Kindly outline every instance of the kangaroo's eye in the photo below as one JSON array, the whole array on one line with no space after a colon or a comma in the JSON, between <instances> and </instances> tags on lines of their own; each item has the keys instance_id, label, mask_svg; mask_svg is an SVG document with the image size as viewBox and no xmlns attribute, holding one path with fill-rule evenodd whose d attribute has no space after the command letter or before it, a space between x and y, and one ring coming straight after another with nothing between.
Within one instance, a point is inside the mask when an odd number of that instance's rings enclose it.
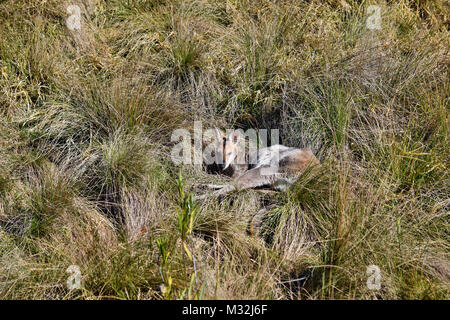
<instances>
[{"instance_id":1,"label":"kangaroo's eye","mask_svg":"<svg viewBox=\"0 0 450 320\"><path fill-rule=\"evenodd\" d=\"M231 155L232 153L233 152L228 152L227 155Z\"/></svg>"}]
</instances>

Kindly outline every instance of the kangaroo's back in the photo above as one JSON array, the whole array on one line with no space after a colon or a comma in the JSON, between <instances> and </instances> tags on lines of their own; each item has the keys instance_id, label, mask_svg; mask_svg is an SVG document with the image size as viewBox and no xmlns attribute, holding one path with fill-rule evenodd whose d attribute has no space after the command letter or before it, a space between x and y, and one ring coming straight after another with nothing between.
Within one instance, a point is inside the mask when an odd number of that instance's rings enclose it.
<instances>
[{"instance_id":1,"label":"kangaroo's back","mask_svg":"<svg viewBox=\"0 0 450 320\"><path fill-rule=\"evenodd\" d=\"M279 172L301 172L310 164L318 164L319 162L312 152L310 148L304 148L302 149L278 145L259 149L256 157L256 154L250 155L250 169L268 166L275 166L279 167Z\"/></svg>"},{"instance_id":2,"label":"kangaroo's back","mask_svg":"<svg viewBox=\"0 0 450 320\"><path fill-rule=\"evenodd\" d=\"M310 148L299 149L295 148L289 148L291 149L281 153L279 159L279 164L280 172L285 173L300 173L304 171L308 165L315 165L319 164L319 162L312 152Z\"/></svg>"}]
</instances>

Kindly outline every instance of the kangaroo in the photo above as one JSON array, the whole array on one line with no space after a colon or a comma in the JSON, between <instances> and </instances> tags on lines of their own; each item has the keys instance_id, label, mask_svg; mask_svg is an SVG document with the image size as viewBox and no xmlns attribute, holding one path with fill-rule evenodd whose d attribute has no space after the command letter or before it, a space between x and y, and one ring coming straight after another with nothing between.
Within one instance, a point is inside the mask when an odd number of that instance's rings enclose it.
<instances>
[{"instance_id":1,"label":"kangaroo","mask_svg":"<svg viewBox=\"0 0 450 320\"><path fill-rule=\"evenodd\" d=\"M255 152L249 154L244 150L239 147L240 136L240 132L235 130L227 137L216 128L216 132L218 143L216 153L216 160L219 159L219 166L224 174L230 175L233 179L232 183L227 185L207 185L209 187L217 190L210 195L219 196L224 195L235 190L241 190L260 187L267 186L280 191L285 191L287 187L297 181L301 173L310 165L317 165L320 163L309 148L300 149L281 145L275 145L259 149ZM204 195L197 198L200 199L206 198L209 195Z\"/></svg>"}]
</instances>

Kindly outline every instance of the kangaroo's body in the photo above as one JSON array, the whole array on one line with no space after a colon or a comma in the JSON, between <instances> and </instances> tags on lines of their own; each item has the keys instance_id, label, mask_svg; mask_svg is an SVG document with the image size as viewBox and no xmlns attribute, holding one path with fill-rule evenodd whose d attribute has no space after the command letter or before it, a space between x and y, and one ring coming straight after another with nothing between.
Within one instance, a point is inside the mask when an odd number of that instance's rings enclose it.
<instances>
[{"instance_id":1,"label":"kangaroo's body","mask_svg":"<svg viewBox=\"0 0 450 320\"><path fill-rule=\"evenodd\" d=\"M232 183L228 185L209 185L217 190L212 194L217 196L225 194L235 190L240 190L265 186L280 190L286 190L287 186L295 182L303 171L310 165L316 165L320 163L309 148L300 149L281 145L276 145L259 149L255 152L248 154L241 148L239 148L238 143L240 136L239 131L234 131L227 139L220 131L216 129L217 137L219 142L218 147L216 152L220 161L220 166L223 173L230 175L233 179Z\"/></svg>"}]
</instances>

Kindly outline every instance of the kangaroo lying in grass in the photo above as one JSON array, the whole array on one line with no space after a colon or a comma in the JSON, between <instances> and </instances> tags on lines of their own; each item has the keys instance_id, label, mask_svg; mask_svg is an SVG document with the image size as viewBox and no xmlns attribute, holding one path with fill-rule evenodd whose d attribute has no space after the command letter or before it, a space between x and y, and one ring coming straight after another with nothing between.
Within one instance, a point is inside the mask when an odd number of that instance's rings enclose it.
<instances>
[{"instance_id":1,"label":"kangaroo lying in grass","mask_svg":"<svg viewBox=\"0 0 450 320\"><path fill-rule=\"evenodd\" d=\"M240 148L239 143L241 136L239 131L235 130L227 138L222 132L216 128L216 141L218 141L216 151L216 161L219 160L218 165L223 173L228 173L233 179L232 183L227 185L208 185L208 187L217 190L210 194L197 197L197 199L203 199L209 196L219 196L224 195L235 190L241 190L260 187L269 187L277 190L284 191L299 178L300 174L310 165L316 165L320 163L309 148L300 149L281 145L274 145L269 147L261 148L250 154L246 152L245 148Z\"/></svg>"}]
</instances>

